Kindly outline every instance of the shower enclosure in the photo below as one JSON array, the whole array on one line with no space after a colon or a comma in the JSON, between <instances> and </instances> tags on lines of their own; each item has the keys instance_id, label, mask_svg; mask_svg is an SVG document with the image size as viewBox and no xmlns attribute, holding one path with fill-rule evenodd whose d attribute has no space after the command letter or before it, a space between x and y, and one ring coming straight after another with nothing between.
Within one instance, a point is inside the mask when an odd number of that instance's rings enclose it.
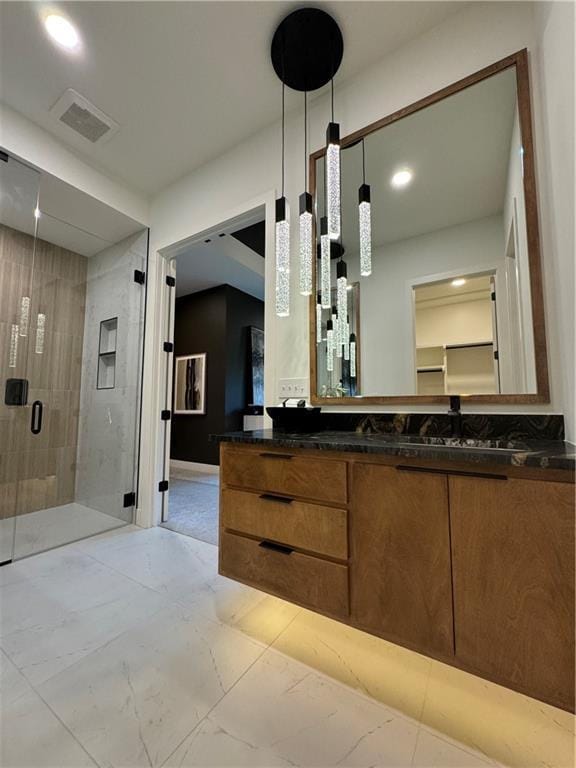
<instances>
[{"instance_id":1,"label":"shower enclosure","mask_svg":"<svg viewBox=\"0 0 576 768\"><path fill-rule=\"evenodd\" d=\"M132 522L136 500L145 287L135 278L146 269L148 230L87 196L1 152L0 175L0 563L8 562ZM69 217L61 214L66 199L71 212Z\"/></svg>"}]
</instances>

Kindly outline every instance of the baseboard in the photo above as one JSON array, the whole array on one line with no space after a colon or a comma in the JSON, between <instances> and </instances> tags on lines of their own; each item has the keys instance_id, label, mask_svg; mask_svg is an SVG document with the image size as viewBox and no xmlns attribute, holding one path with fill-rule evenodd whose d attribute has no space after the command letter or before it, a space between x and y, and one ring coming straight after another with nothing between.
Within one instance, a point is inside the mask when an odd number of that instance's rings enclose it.
<instances>
[{"instance_id":1,"label":"baseboard","mask_svg":"<svg viewBox=\"0 0 576 768\"><path fill-rule=\"evenodd\" d=\"M203 472L209 474L219 474L220 469L218 465L214 465L180 460L170 459L170 469L188 470L196 472Z\"/></svg>"}]
</instances>

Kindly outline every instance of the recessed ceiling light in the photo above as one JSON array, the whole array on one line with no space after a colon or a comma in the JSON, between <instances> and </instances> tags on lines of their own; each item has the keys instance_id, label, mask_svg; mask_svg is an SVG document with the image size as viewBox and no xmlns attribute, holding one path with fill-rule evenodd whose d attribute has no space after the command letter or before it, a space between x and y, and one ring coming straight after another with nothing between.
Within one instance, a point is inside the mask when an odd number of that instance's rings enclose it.
<instances>
[{"instance_id":1,"label":"recessed ceiling light","mask_svg":"<svg viewBox=\"0 0 576 768\"><path fill-rule=\"evenodd\" d=\"M408 169L402 169L393 174L391 181L392 186L396 188L402 188L408 185L412 180L413 176L413 172Z\"/></svg>"},{"instance_id":2,"label":"recessed ceiling light","mask_svg":"<svg viewBox=\"0 0 576 768\"><path fill-rule=\"evenodd\" d=\"M459 278L452 280L451 285L455 287L459 287L463 286L466 282L467 281L463 278Z\"/></svg>"},{"instance_id":3,"label":"recessed ceiling light","mask_svg":"<svg viewBox=\"0 0 576 768\"><path fill-rule=\"evenodd\" d=\"M69 50L72 50L78 47L80 40L78 32L69 20L58 14L50 14L44 20L44 24L47 31L51 38L59 45Z\"/></svg>"}]
</instances>

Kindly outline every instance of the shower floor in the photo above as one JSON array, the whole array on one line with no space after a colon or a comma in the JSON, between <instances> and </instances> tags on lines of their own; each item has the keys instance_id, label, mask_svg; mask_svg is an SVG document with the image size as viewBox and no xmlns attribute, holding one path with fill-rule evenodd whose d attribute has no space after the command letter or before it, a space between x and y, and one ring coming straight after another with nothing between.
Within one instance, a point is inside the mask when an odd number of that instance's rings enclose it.
<instances>
[{"instance_id":1,"label":"shower floor","mask_svg":"<svg viewBox=\"0 0 576 768\"><path fill-rule=\"evenodd\" d=\"M74 502L21 515L16 518L16 548L15 555L17 559L50 549L109 530L126 525L125 521ZM14 530L14 518L0 519L0 563L12 558L12 550Z\"/></svg>"}]
</instances>

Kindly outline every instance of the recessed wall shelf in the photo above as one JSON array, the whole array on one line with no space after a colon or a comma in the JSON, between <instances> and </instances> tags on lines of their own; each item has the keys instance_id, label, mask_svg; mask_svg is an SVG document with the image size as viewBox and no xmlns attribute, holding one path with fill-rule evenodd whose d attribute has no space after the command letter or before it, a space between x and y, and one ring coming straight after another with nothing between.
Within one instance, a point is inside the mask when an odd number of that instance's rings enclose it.
<instances>
[{"instance_id":1,"label":"recessed wall shelf","mask_svg":"<svg viewBox=\"0 0 576 768\"><path fill-rule=\"evenodd\" d=\"M99 348L97 378L97 389L112 389L115 387L116 353L118 318L116 317L105 320L100 323Z\"/></svg>"}]
</instances>

